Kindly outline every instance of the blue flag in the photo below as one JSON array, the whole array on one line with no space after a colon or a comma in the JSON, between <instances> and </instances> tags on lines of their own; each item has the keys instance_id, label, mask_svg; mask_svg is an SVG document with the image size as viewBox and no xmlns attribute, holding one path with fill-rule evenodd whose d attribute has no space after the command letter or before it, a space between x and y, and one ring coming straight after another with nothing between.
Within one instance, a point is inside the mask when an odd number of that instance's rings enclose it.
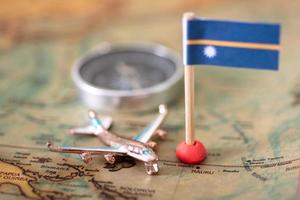
<instances>
[{"instance_id":1,"label":"blue flag","mask_svg":"<svg viewBox=\"0 0 300 200\"><path fill-rule=\"evenodd\" d=\"M197 18L187 19L184 29L184 63L187 65L196 65L200 64L215 65L230 66L244 68L262 69L273 70L278 70L280 35L280 24L252 23L229 21L210 20Z\"/></svg>"}]
</instances>

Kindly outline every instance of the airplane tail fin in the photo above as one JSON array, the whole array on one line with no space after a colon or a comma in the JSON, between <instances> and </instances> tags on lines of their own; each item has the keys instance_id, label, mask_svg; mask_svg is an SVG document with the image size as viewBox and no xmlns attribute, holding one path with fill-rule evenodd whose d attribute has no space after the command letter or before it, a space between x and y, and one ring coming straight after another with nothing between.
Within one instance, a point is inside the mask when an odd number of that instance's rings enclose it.
<instances>
[{"instance_id":1,"label":"airplane tail fin","mask_svg":"<svg viewBox=\"0 0 300 200\"><path fill-rule=\"evenodd\" d=\"M95 111L91 110L90 109L88 113L90 120L91 118L92 125L97 129L97 133L100 134L105 131L106 131L106 129L101 122L97 116L97 113Z\"/></svg>"},{"instance_id":2,"label":"airplane tail fin","mask_svg":"<svg viewBox=\"0 0 300 200\"><path fill-rule=\"evenodd\" d=\"M160 105L159 106L159 113L165 115L169 114L168 113L168 110L166 106L167 105L162 104Z\"/></svg>"},{"instance_id":3,"label":"airplane tail fin","mask_svg":"<svg viewBox=\"0 0 300 200\"><path fill-rule=\"evenodd\" d=\"M98 135L99 133L99 129L93 125L87 125L89 126L78 127L72 128L69 130L71 135ZM109 130L112 125L112 118L108 116L103 116L105 117L100 117L102 118L98 120L102 123L101 124L105 130Z\"/></svg>"}]
</instances>

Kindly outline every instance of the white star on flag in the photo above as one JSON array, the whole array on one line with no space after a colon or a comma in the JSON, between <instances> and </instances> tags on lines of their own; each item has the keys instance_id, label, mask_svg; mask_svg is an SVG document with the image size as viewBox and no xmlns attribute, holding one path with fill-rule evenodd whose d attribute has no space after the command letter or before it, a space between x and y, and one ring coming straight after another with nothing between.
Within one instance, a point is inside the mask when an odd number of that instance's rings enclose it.
<instances>
[{"instance_id":1,"label":"white star on flag","mask_svg":"<svg viewBox=\"0 0 300 200\"><path fill-rule=\"evenodd\" d=\"M213 46L208 46L204 47L204 48L203 52L205 56L209 58L213 58L217 55L217 51L215 47Z\"/></svg>"}]
</instances>

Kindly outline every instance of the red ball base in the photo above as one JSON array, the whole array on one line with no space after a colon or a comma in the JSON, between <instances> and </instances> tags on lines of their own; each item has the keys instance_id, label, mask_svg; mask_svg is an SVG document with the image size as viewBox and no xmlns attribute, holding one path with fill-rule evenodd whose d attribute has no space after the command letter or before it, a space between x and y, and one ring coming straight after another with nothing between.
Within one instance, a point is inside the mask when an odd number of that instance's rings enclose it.
<instances>
[{"instance_id":1,"label":"red ball base","mask_svg":"<svg viewBox=\"0 0 300 200\"><path fill-rule=\"evenodd\" d=\"M201 162L206 156L206 150L204 146L201 142L196 140L193 145L189 145L184 142L181 143L177 146L176 151L176 155L179 160L184 163L189 164L197 164Z\"/></svg>"}]
</instances>

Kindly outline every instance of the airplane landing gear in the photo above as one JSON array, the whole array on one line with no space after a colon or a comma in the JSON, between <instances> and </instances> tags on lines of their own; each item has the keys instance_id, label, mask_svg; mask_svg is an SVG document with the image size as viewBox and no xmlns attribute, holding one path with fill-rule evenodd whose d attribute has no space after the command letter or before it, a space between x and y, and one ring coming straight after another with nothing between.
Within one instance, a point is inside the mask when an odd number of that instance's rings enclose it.
<instances>
[{"instance_id":1,"label":"airplane landing gear","mask_svg":"<svg viewBox=\"0 0 300 200\"><path fill-rule=\"evenodd\" d=\"M81 153L80 156L81 158L86 164L90 162L91 160L92 162L92 154L89 152L83 152L85 153Z\"/></svg>"},{"instance_id":2,"label":"airplane landing gear","mask_svg":"<svg viewBox=\"0 0 300 200\"><path fill-rule=\"evenodd\" d=\"M145 164L145 170L148 175L154 175L158 173L159 169L157 161L150 161L152 162L147 162L143 163Z\"/></svg>"},{"instance_id":3,"label":"airplane landing gear","mask_svg":"<svg viewBox=\"0 0 300 200\"><path fill-rule=\"evenodd\" d=\"M107 162L111 164L114 164L116 161L116 155L114 154L108 153L110 154L105 154L104 157Z\"/></svg>"}]
</instances>

